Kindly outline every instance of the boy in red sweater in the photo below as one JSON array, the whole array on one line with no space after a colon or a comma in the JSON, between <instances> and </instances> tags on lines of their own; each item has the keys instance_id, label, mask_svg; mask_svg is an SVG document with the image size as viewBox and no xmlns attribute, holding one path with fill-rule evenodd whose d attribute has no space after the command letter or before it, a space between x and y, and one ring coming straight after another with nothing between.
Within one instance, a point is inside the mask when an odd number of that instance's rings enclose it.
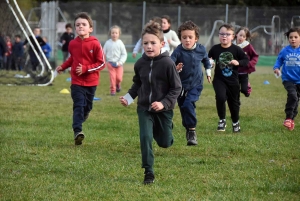
<instances>
[{"instance_id":1,"label":"boy in red sweater","mask_svg":"<svg viewBox=\"0 0 300 201\"><path fill-rule=\"evenodd\" d=\"M70 42L69 47L70 56L62 65L57 67L56 70L59 74L60 73L71 66L71 96L73 100L73 121L72 128L73 126L75 145L81 145L84 138L84 134L82 131L82 124L88 117L89 113L92 109L94 96L96 88L99 83L99 72L105 68L105 63L103 51L100 43L95 36L90 36L90 34L93 30L93 23L91 18L84 12L80 12L75 18L75 26L76 32L78 36Z\"/></svg>"}]
</instances>

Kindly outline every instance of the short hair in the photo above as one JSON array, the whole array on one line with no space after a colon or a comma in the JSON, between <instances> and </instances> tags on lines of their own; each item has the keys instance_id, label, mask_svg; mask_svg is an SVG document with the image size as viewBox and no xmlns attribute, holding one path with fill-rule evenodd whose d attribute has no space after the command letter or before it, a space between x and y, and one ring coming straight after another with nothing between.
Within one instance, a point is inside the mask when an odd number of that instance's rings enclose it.
<instances>
[{"instance_id":1,"label":"short hair","mask_svg":"<svg viewBox=\"0 0 300 201\"><path fill-rule=\"evenodd\" d=\"M111 34L111 30L117 28L115 29L119 29L119 33L121 36L121 28L117 25L113 25L109 30L109 34L108 32L109 36Z\"/></svg>"},{"instance_id":2,"label":"short hair","mask_svg":"<svg viewBox=\"0 0 300 201\"><path fill-rule=\"evenodd\" d=\"M72 29L72 27L71 23L67 23L65 26L65 29L70 28ZM75 21L76 21L76 20L75 19Z\"/></svg>"},{"instance_id":3,"label":"short hair","mask_svg":"<svg viewBox=\"0 0 300 201\"><path fill-rule=\"evenodd\" d=\"M240 27L239 29L238 27L238 31L237 29L235 36L236 34L235 38L239 32L243 30L245 32L246 36L246 40L249 41L251 40L251 34L248 28L246 27Z\"/></svg>"},{"instance_id":4,"label":"short hair","mask_svg":"<svg viewBox=\"0 0 300 201\"><path fill-rule=\"evenodd\" d=\"M224 27L225 28L228 30L230 30L234 32L235 32L235 29L233 25L229 24L222 24L219 28L219 30Z\"/></svg>"},{"instance_id":5,"label":"short hair","mask_svg":"<svg viewBox=\"0 0 300 201\"><path fill-rule=\"evenodd\" d=\"M143 30L142 33L142 37L146 34L152 34L158 37L161 42L164 41L164 36L163 31L161 27L161 26L162 25L157 22L150 20L150 22L149 22L145 25Z\"/></svg>"},{"instance_id":6,"label":"short hair","mask_svg":"<svg viewBox=\"0 0 300 201\"><path fill-rule=\"evenodd\" d=\"M289 35L293 32L297 32L300 36L300 28L298 27L292 27L294 28L290 28L284 35L288 37L286 38L289 38Z\"/></svg>"},{"instance_id":7,"label":"short hair","mask_svg":"<svg viewBox=\"0 0 300 201\"><path fill-rule=\"evenodd\" d=\"M21 35L17 34L16 33L15 38L21 38Z\"/></svg>"},{"instance_id":8,"label":"short hair","mask_svg":"<svg viewBox=\"0 0 300 201\"><path fill-rule=\"evenodd\" d=\"M80 18L85 19L87 20L91 28L92 26L93 28L93 22L90 16L85 12L81 12L77 14L76 14L74 22L75 25L75 21Z\"/></svg>"},{"instance_id":9,"label":"short hair","mask_svg":"<svg viewBox=\"0 0 300 201\"><path fill-rule=\"evenodd\" d=\"M190 20L189 20L185 22L180 25L178 29L177 36L178 34L179 39L181 39L181 32L185 30L193 30L195 31L195 35L198 40L200 36L200 29L195 23Z\"/></svg>"}]
</instances>

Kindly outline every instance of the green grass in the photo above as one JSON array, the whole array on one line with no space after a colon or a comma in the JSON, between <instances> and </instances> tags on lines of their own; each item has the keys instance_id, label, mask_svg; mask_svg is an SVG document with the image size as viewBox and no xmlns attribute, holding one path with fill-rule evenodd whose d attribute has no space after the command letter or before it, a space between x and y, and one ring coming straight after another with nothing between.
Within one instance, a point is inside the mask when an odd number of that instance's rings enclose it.
<instances>
[{"instance_id":1,"label":"green grass","mask_svg":"<svg viewBox=\"0 0 300 201\"><path fill-rule=\"evenodd\" d=\"M0 200L106 200L273 200L300 200L300 164L299 160L300 146L300 117L296 118L296 126L294 131L288 131L282 125L285 116L284 111L286 94L280 79L275 78L270 67L262 67L249 76L254 91L249 98L241 97L241 108L240 112L241 134L232 134L230 115L227 109L228 126L226 132L215 132L218 119L215 104L213 86L205 81L204 89L196 107L198 120L197 132L199 145L194 147L187 147L178 107L174 110L174 145L167 149L159 148L154 142L155 163L154 167L156 178L154 185L142 185L143 175L140 153L136 104L126 107L121 106L117 98L109 95L109 76L107 70L101 72L101 83L95 95L102 100L95 101L93 110L83 127L86 135L83 146L74 147L72 128L72 101L69 94L62 94L58 92L66 87L69 91L70 82L66 81L70 74L62 74L55 79L53 86L44 87L28 86L0 86L0 126L1 130L0 151ZM132 83L132 65L126 65L121 95L125 94ZM263 85L264 80L268 80L271 84Z\"/></svg>"}]
</instances>

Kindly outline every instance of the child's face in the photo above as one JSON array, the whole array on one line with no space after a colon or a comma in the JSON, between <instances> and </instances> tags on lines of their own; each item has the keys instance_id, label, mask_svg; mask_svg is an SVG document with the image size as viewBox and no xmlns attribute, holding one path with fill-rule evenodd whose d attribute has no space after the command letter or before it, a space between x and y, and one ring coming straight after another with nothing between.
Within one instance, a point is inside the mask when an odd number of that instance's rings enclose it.
<instances>
[{"instance_id":1,"label":"child's face","mask_svg":"<svg viewBox=\"0 0 300 201\"><path fill-rule=\"evenodd\" d=\"M87 19L79 18L75 21L76 33L80 38L88 38L90 34L93 30L93 29L90 25Z\"/></svg>"},{"instance_id":2,"label":"child's face","mask_svg":"<svg viewBox=\"0 0 300 201\"><path fill-rule=\"evenodd\" d=\"M237 34L236 37L237 41L236 39L237 43L238 44L239 44L243 43L246 39L246 34L244 30L240 30Z\"/></svg>"},{"instance_id":3,"label":"child's face","mask_svg":"<svg viewBox=\"0 0 300 201\"><path fill-rule=\"evenodd\" d=\"M197 37L196 39L196 35L195 30L184 30L182 31L181 32L181 39L180 39L182 44L185 49L191 49L197 41L198 39Z\"/></svg>"},{"instance_id":4,"label":"child's face","mask_svg":"<svg viewBox=\"0 0 300 201\"><path fill-rule=\"evenodd\" d=\"M290 44L293 48L298 48L300 45L300 37L298 33L296 32L291 32L289 35L288 39Z\"/></svg>"},{"instance_id":5,"label":"child's face","mask_svg":"<svg viewBox=\"0 0 300 201\"><path fill-rule=\"evenodd\" d=\"M229 47L231 45L232 41L234 38L234 32L231 30L226 29L228 28L222 27L219 31L219 39L222 47Z\"/></svg>"},{"instance_id":6,"label":"child's face","mask_svg":"<svg viewBox=\"0 0 300 201\"><path fill-rule=\"evenodd\" d=\"M170 25L167 20L168 19L162 18L162 29L164 30L168 30L170 27Z\"/></svg>"},{"instance_id":7,"label":"child's face","mask_svg":"<svg viewBox=\"0 0 300 201\"><path fill-rule=\"evenodd\" d=\"M144 34L142 38L143 46L144 51L147 56L153 58L151 57L155 57L159 55L160 55L161 49L164 45L164 41L160 41L158 37L156 35L147 33L145 34Z\"/></svg>"},{"instance_id":8,"label":"child's face","mask_svg":"<svg viewBox=\"0 0 300 201\"><path fill-rule=\"evenodd\" d=\"M120 30L118 28L115 28L111 29L111 39L114 41L118 40L120 35Z\"/></svg>"},{"instance_id":9,"label":"child's face","mask_svg":"<svg viewBox=\"0 0 300 201\"><path fill-rule=\"evenodd\" d=\"M15 37L15 42L18 42L16 43L20 42L20 38L19 37Z\"/></svg>"},{"instance_id":10,"label":"child's face","mask_svg":"<svg viewBox=\"0 0 300 201\"><path fill-rule=\"evenodd\" d=\"M35 28L33 32L35 36L39 36L41 32L39 28Z\"/></svg>"},{"instance_id":11,"label":"child's face","mask_svg":"<svg viewBox=\"0 0 300 201\"><path fill-rule=\"evenodd\" d=\"M72 33L72 28L68 27L66 30L67 33Z\"/></svg>"}]
</instances>

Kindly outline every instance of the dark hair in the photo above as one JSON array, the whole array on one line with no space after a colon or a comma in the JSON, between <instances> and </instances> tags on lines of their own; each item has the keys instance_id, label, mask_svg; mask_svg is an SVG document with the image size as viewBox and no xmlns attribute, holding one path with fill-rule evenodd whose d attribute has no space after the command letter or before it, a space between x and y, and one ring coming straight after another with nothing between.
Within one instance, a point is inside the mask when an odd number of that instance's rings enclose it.
<instances>
[{"instance_id":1,"label":"dark hair","mask_svg":"<svg viewBox=\"0 0 300 201\"><path fill-rule=\"evenodd\" d=\"M224 27L225 28L228 30L230 30L234 32L235 30L234 26L230 24L224 24L220 26L219 29L219 30Z\"/></svg>"},{"instance_id":2,"label":"dark hair","mask_svg":"<svg viewBox=\"0 0 300 201\"><path fill-rule=\"evenodd\" d=\"M142 37L146 34L152 34L158 37L160 41L164 41L164 36L163 31L161 27L161 23L160 25L159 23L152 20L149 20L151 21L147 23L144 28L142 32Z\"/></svg>"},{"instance_id":3,"label":"dark hair","mask_svg":"<svg viewBox=\"0 0 300 201\"><path fill-rule=\"evenodd\" d=\"M14 36L17 38L21 38L21 35L17 34Z\"/></svg>"},{"instance_id":4,"label":"dark hair","mask_svg":"<svg viewBox=\"0 0 300 201\"><path fill-rule=\"evenodd\" d=\"M291 28L283 35L287 36L288 39L289 37L289 35L293 32L297 32L300 36L300 28L298 27L293 27L295 28Z\"/></svg>"},{"instance_id":5,"label":"dark hair","mask_svg":"<svg viewBox=\"0 0 300 201\"><path fill-rule=\"evenodd\" d=\"M71 23L67 23L65 26L65 29L70 28L72 29L72 27Z\"/></svg>"},{"instance_id":6,"label":"dark hair","mask_svg":"<svg viewBox=\"0 0 300 201\"><path fill-rule=\"evenodd\" d=\"M74 23L75 25L75 21L79 18L86 19L88 22L91 28L92 26L93 28L93 22L90 16L85 12L82 12L78 13L75 17Z\"/></svg>"},{"instance_id":7,"label":"dark hair","mask_svg":"<svg viewBox=\"0 0 300 201\"><path fill-rule=\"evenodd\" d=\"M196 24L189 20L190 21L187 21L180 25L178 29L178 33L177 34L180 40L181 40L181 32L185 30L194 30L195 32L196 38L199 39L200 35L200 30L198 26Z\"/></svg>"},{"instance_id":8,"label":"dark hair","mask_svg":"<svg viewBox=\"0 0 300 201\"><path fill-rule=\"evenodd\" d=\"M244 31L246 35L246 39L247 41L251 41L251 34L248 28L246 27L242 27L238 28L238 30L236 31L235 38L236 38L238 33L242 30Z\"/></svg>"},{"instance_id":9,"label":"dark hair","mask_svg":"<svg viewBox=\"0 0 300 201\"><path fill-rule=\"evenodd\" d=\"M166 15L164 15L160 18L165 19L166 19L169 24L171 25L171 20L170 16Z\"/></svg>"}]
</instances>

